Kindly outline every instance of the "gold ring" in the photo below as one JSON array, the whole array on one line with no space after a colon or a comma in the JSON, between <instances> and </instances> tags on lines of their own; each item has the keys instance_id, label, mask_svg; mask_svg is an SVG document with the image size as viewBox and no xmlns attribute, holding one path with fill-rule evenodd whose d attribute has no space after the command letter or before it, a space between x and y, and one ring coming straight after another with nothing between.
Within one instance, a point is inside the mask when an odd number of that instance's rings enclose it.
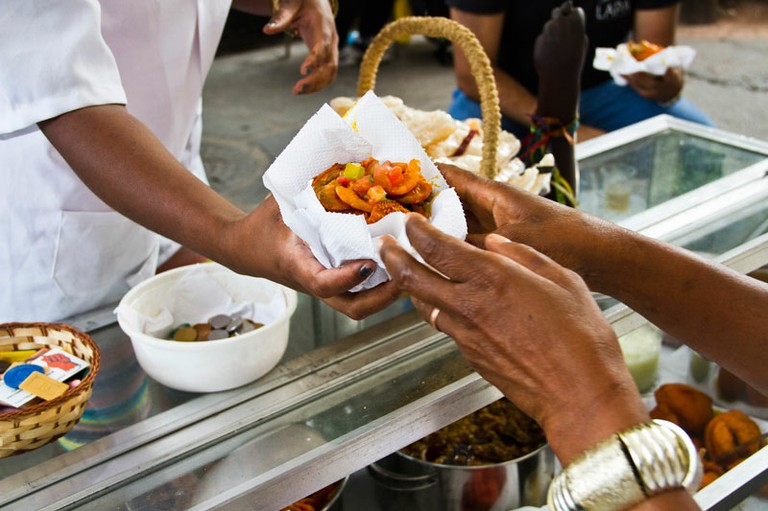
<instances>
[{"instance_id":1,"label":"gold ring","mask_svg":"<svg viewBox=\"0 0 768 511\"><path fill-rule=\"evenodd\" d=\"M433 329L440 331L438 330L440 329L436 326L436 322L438 317L440 313L441 312L439 308L435 307L431 311L430 315L429 322Z\"/></svg>"}]
</instances>

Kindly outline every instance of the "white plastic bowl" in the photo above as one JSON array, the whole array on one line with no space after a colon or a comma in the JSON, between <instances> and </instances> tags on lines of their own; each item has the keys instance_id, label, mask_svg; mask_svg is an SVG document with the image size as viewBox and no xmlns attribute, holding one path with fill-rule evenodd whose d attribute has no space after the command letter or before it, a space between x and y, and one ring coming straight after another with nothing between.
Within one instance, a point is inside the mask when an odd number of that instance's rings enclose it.
<instances>
[{"instance_id":1,"label":"white plastic bowl","mask_svg":"<svg viewBox=\"0 0 768 511\"><path fill-rule=\"evenodd\" d=\"M265 279L240 275L216 263L204 263L197 265L182 267L159 274L141 283L129 291L121 300L117 310L118 321L123 331L130 337L137 360L146 373L161 384L179 390L193 392L215 392L234 388L253 382L267 373L277 365L285 352L288 340L290 319L297 306L297 295L295 291ZM152 337L129 325L124 312L129 308L143 315L152 315L168 302L175 283L191 270L202 268L220 284L236 302L269 302L278 292L285 298L285 309L275 320L252 332L222 340L192 342L180 342Z\"/></svg>"}]
</instances>

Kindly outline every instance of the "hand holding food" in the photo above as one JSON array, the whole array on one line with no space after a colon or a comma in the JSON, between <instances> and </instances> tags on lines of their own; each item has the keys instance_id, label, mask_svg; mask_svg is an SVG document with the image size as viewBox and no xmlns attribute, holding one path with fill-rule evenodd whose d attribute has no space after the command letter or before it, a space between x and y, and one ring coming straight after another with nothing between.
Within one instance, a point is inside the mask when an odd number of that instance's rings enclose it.
<instances>
[{"instance_id":1,"label":"hand holding food","mask_svg":"<svg viewBox=\"0 0 768 511\"><path fill-rule=\"evenodd\" d=\"M676 69L680 72L689 67L695 56L695 50L688 46L674 46L662 47L647 41L632 41L618 45L616 48L596 48L595 56L593 63L594 69L608 71L617 85L626 85L628 76L638 73L643 73L670 80L666 76L669 70Z\"/></svg>"},{"instance_id":2,"label":"hand holding food","mask_svg":"<svg viewBox=\"0 0 768 511\"><path fill-rule=\"evenodd\" d=\"M440 233L417 215L409 215L406 230L412 244L430 267L421 264L390 240L385 239L381 251L382 257L397 284L410 294L419 312L435 326L455 339L464 357L476 370L544 428L554 451L564 463L614 432L647 420L647 412L623 359L615 334L606 321L583 282L578 276L527 246L507 241L499 236L489 236L482 250ZM577 438L573 437L572 424L586 415L593 417L592 427Z\"/></svg>"},{"instance_id":3,"label":"hand holding food","mask_svg":"<svg viewBox=\"0 0 768 511\"><path fill-rule=\"evenodd\" d=\"M466 219L459 199L414 136L391 111L371 92L367 92L343 118L325 104L303 127L264 175L265 186L272 192L279 206L279 212L285 223L324 268L335 269L359 260L372 260L378 265L365 281L349 289L353 293L370 290L390 279L379 257L376 242L382 235L391 235L407 248L408 240L404 233L405 215L390 213L418 212L443 231L462 240L466 235Z\"/></svg>"},{"instance_id":4,"label":"hand holding food","mask_svg":"<svg viewBox=\"0 0 768 511\"><path fill-rule=\"evenodd\" d=\"M471 173L451 165L441 164L439 168L450 185L458 192L467 213L470 234L467 240L482 248L486 234L496 233L514 241L527 244L564 266L578 272L583 278L588 279L599 266L599 260L603 253L599 248L609 237L605 231L616 226L577 210L503 184L490 182Z\"/></svg>"}]
</instances>

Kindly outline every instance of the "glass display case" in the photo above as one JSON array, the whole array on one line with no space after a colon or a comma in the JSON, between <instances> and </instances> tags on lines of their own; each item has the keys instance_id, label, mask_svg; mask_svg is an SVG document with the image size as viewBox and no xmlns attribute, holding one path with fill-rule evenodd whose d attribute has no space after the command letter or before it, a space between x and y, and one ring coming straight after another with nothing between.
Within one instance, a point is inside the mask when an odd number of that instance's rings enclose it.
<instances>
[{"instance_id":1,"label":"glass display case","mask_svg":"<svg viewBox=\"0 0 768 511\"><path fill-rule=\"evenodd\" d=\"M69 323L90 332L102 350L103 362L89 406L79 425L62 440L26 454L0 460L0 508L11 510L46 509L278 509L333 482L358 473L375 461L499 398L501 394L478 376L461 358L450 338L424 324L406 299L365 321L353 321L304 296L292 321L289 349L282 363L263 379L235 390L210 394L190 394L167 389L145 376L133 357L129 342L114 322L111 309L74 319ZM662 116L577 146L582 176L581 193L583 209L649 235L700 252L747 274L768 263L768 144ZM768 451L766 447L695 496L704 509L728 509L747 498L768 481ZM604 312L620 336L645 324L645 320L621 304L608 304ZM677 366L667 363L661 378L673 378ZM675 347L664 346L663 356L674 362ZM364 509L376 511L375 501Z\"/></svg>"}]
</instances>

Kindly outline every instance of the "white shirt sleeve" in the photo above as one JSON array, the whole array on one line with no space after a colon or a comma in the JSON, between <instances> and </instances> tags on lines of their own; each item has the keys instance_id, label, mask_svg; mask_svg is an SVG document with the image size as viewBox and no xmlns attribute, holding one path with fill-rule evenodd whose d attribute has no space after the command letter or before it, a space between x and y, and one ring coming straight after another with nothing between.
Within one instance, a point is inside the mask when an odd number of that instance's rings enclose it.
<instances>
[{"instance_id":1,"label":"white shirt sleeve","mask_svg":"<svg viewBox=\"0 0 768 511\"><path fill-rule=\"evenodd\" d=\"M0 114L0 134L9 134L29 127L40 121L83 107L104 104L126 104L126 99L115 58L101 34L101 7L97 0L3 0L3 6L0 10Z\"/></svg>"}]
</instances>

